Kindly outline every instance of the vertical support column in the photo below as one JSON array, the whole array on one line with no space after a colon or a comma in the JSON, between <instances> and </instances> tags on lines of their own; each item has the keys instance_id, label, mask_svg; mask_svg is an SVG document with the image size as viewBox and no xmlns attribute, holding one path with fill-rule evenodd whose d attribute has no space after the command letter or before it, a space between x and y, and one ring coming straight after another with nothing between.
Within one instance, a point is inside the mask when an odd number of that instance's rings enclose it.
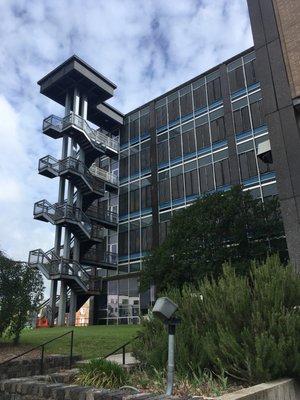
<instances>
[{"instance_id":1,"label":"vertical support column","mask_svg":"<svg viewBox=\"0 0 300 400\"><path fill-rule=\"evenodd\" d=\"M69 309L69 313L68 326L74 326L76 321L77 297L76 293L72 289L71 291ZM79 115L80 107L80 94L77 88L75 88L73 98L73 112L77 115ZM73 206L74 186L71 182L68 182L68 194L67 203L69 206ZM78 251L77 247L79 242L77 238L74 237L73 260L79 262L79 256L77 255ZM74 151L74 146L75 144L72 139L71 144L71 150L69 155L73 157L75 156ZM70 233L69 236L69 249L66 248L67 258L69 258L70 254ZM77 196L81 197L80 196L80 192L77 188ZM76 201L76 206L78 206L77 203Z\"/></svg>"},{"instance_id":2,"label":"vertical support column","mask_svg":"<svg viewBox=\"0 0 300 400\"><path fill-rule=\"evenodd\" d=\"M66 297L67 289L65 282L61 282L60 295L59 307L58 320L58 325L63 326L65 322ZM51 324L53 324L55 319L56 304L57 282L51 281L51 293L50 297L51 311ZM60 252L62 232L62 227L56 226L54 246L56 255L60 256ZM61 203L64 201L65 191L65 179L60 177L59 181L59 185L58 202ZM62 147L61 158L63 159L67 157L68 151L68 137L64 134L62 141ZM65 102L65 116L69 115L71 111L71 98L70 93L67 92ZM52 282L53 284L53 291L52 288Z\"/></svg>"},{"instance_id":3,"label":"vertical support column","mask_svg":"<svg viewBox=\"0 0 300 400\"><path fill-rule=\"evenodd\" d=\"M50 297L50 312L49 325L52 326L54 325L55 315L56 309L56 305L57 287L57 280L51 280Z\"/></svg>"},{"instance_id":4,"label":"vertical support column","mask_svg":"<svg viewBox=\"0 0 300 400\"><path fill-rule=\"evenodd\" d=\"M67 285L65 280L61 280L60 295L59 303L58 318L58 326L64 326L65 324L66 303L67 299Z\"/></svg>"}]
</instances>

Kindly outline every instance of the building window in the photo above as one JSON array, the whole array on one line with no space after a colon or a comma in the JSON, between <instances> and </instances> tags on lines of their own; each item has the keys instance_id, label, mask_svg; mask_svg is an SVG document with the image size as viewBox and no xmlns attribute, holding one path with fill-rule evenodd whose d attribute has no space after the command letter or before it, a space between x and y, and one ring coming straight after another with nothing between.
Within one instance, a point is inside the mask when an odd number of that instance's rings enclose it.
<instances>
[{"instance_id":1,"label":"building window","mask_svg":"<svg viewBox=\"0 0 300 400\"><path fill-rule=\"evenodd\" d=\"M130 116L130 141L132 141L136 139L138 139L139 133L139 117L138 113L136 113Z\"/></svg>"},{"instance_id":2,"label":"building window","mask_svg":"<svg viewBox=\"0 0 300 400\"><path fill-rule=\"evenodd\" d=\"M120 216L123 216L128 214L128 186L122 186L121 188L120 186L119 203L119 212Z\"/></svg>"},{"instance_id":3,"label":"building window","mask_svg":"<svg viewBox=\"0 0 300 400\"><path fill-rule=\"evenodd\" d=\"M254 150L251 150L244 153L240 154L239 155L239 161L241 176L241 180L245 180L249 179L258 175L257 170L255 155Z\"/></svg>"},{"instance_id":4,"label":"building window","mask_svg":"<svg viewBox=\"0 0 300 400\"><path fill-rule=\"evenodd\" d=\"M247 83L247 86L251 86L253 84L257 83L258 81L255 69L255 59L245 64L245 71Z\"/></svg>"},{"instance_id":5,"label":"building window","mask_svg":"<svg viewBox=\"0 0 300 400\"><path fill-rule=\"evenodd\" d=\"M174 93L168 97L168 110L169 120L169 124L171 124L175 122L179 119L180 114L179 113L179 105L178 92Z\"/></svg>"},{"instance_id":6,"label":"building window","mask_svg":"<svg viewBox=\"0 0 300 400\"><path fill-rule=\"evenodd\" d=\"M170 140L169 138L170 154L170 159L171 161L178 158L182 157L181 142L180 128L176 128L169 132Z\"/></svg>"},{"instance_id":7,"label":"building window","mask_svg":"<svg viewBox=\"0 0 300 400\"><path fill-rule=\"evenodd\" d=\"M196 165L195 164L195 169L190 171L186 171L184 175L185 181L185 185L186 197L192 196L199 195L198 184L198 175L196 167Z\"/></svg>"},{"instance_id":8,"label":"building window","mask_svg":"<svg viewBox=\"0 0 300 400\"><path fill-rule=\"evenodd\" d=\"M151 183L150 179L145 179L141 181L141 208L142 210L146 209L151 208Z\"/></svg>"},{"instance_id":9,"label":"building window","mask_svg":"<svg viewBox=\"0 0 300 400\"><path fill-rule=\"evenodd\" d=\"M130 148L130 176L133 176L138 174L139 172L139 145Z\"/></svg>"},{"instance_id":10,"label":"building window","mask_svg":"<svg viewBox=\"0 0 300 400\"><path fill-rule=\"evenodd\" d=\"M199 169L200 179L200 183L201 193L204 193L209 192L215 189L214 184L213 173L213 169L212 164L208 164L210 165L201 166Z\"/></svg>"},{"instance_id":11,"label":"building window","mask_svg":"<svg viewBox=\"0 0 300 400\"><path fill-rule=\"evenodd\" d=\"M167 110L166 106L161 106L163 107L160 107L155 110L156 114L156 128L158 129L162 127L167 125Z\"/></svg>"},{"instance_id":12,"label":"building window","mask_svg":"<svg viewBox=\"0 0 300 400\"><path fill-rule=\"evenodd\" d=\"M225 159L215 163L214 167L215 173L216 187L219 187L224 186L230 184L230 177L229 160Z\"/></svg>"},{"instance_id":13,"label":"building window","mask_svg":"<svg viewBox=\"0 0 300 400\"><path fill-rule=\"evenodd\" d=\"M136 221L131 223L130 224L130 254L136 254L139 258L140 248L140 221Z\"/></svg>"},{"instance_id":14,"label":"building window","mask_svg":"<svg viewBox=\"0 0 300 400\"><path fill-rule=\"evenodd\" d=\"M162 204L170 201L170 186L169 171L167 171L160 173L158 176L158 188L159 200L159 204Z\"/></svg>"},{"instance_id":15,"label":"building window","mask_svg":"<svg viewBox=\"0 0 300 400\"><path fill-rule=\"evenodd\" d=\"M241 108L234 111L234 118L235 132L237 133L250 130L251 128L250 118L249 111L249 106L245 106Z\"/></svg>"},{"instance_id":16,"label":"building window","mask_svg":"<svg viewBox=\"0 0 300 400\"><path fill-rule=\"evenodd\" d=\"M194 109L197 110L201 109L202 108L207 107L206 88L204 81L203 79L200 83L199 81L200 86L197 85L197 83L196 81L193 85L193 91L194 105Z\"/></svg>"},{"instance_id":17,"label":"building window","mask_svg":"<svg viewBox=\"0 0 300 400\"><path fill-rule=\"evenodd\" d=\"M169 158L168 141L168 134L166 133L163 134L158 136L157 139L157 151L158 165L160 165L165 164L169 162Z\"/></svg>"},{"instance_id":18,"label":"building window","mask_svg":"<svg viewBox=\"0 0 300 400\"><path fill-rule=\"evenodd\" d=\"M134 183L130 185L130 213L133 213L139 211L140 207L140 192L139 185L138 183Z\"/></svg>"},{"instance_id":19,"label":"building window","mask_svg":"<svg viewBox=\"0 0 300 400\"><path fill-rule=\"evenodd\" d=\"M192 99L191 88L192 87L188 86L183 89L181 89L180 94L181 95L180 99L181 117L183 117L192 113L193 111Z\"/></svg>"},{"instance_id":20,"label":"building window","mask_svg":"<svg viewBox=\"0 0 300 400\"><path fill-rule=\"evenodd\" d=\"M166 238L169 232L170 227L171 223L171 216L172 216L170 211L162 213L159 216L160 221L159 224L159 243L162 244Z\"/></svg>"},{"instance_id":21,"label":"building window","mask_svg":"<svg viewBox=\"0 0 300 400\"><path fill-rule=\"evenodd\" d=\"M244 74L243 70L243 66L242 65L233 70L228 72L229 77L230 87L231 93L238 91L244 88L245 88Z\"/></svg>"},{"instance_id":22,"label":"building window","mask_svg":"<svg viewBox=\"0 0 300 400\"><path fill-rule=\"evenodd\" d=\"M225 139L226 134L225 127L225 123L224 116L222 116L212 121L211 122L211 134L212 142L215 142L220 141Z\"/></svg>"},{"instance_id":23,"label":"building window","mask_svg":"<svg viewBox=\"0 0 300 400\"><path fill-rule=\"evenodd\" d=\"M209 125L207 121L207 117L204 119L200 118L196 120L196 132L197 146L197 150L199 150L205 147L210 146L210 142Z\"/></svg>"},{"instance_id":24,"label":"building window","mask_svg":"<svg viewBox=\"0 0 300 400\"><path fill-rule=\"evenodd\" d=\"M128 224L120 224L119 226L119 230L118 249L119 255L120 257L128 255Z\"/></svg>"},{"instance_id":25,"label":"building window","mask_svg":"<svg viewBox=\"0 0 300 400\"><path fill-rule=\"evenodd\" d=\"M146 142L141 143L141 150L140 154L141 166L141 171L149 170L150 166L150 140L144 141Z\"/></svg>"},{"instance_id":26,"label":"building window","mask_svg":"<svg viewBox=\"0 0 300 400\"><path fill-rule=\"evenodd\" d=\"M182 132L183 150L183 154L186 155L193 153L195 153L196 149L195 140L194 130L194 126L193 122L188 123L182 126Z\"/></svg>"},{"instance_id":27,"label":"building window","mask_svg":"<svg viewBox=\"0 0 300 400\"><path fill-rule=\"evenodd\" d=\"M129 135L129 131L130 127L129 122L129 118L126 118L125 121L125 125L121 127L120 136L120 145L126 145L128 143Z\"/></svg>"},{"instance_id":28,"label":"building window","mask_svg":"<svg viewBox=\"0 0 300 400\"><path fill-rule=\"evenodd\" d=\"M165 240L169 232L170 228L171 221L164 221L159 223L159 244L161 245Z\"/></svg>"},{"instance_id":29,"label":"building window","mask_svg":"<svg viewBox=\"0 0 300 400\"><path fill-rule=\"evenodd\" d=\"M145 109L140 111L140 130L141 136L147 135L149 133L150 121L149 107L148 107Z\"/></svg>"},{"instance_id":30,"label":"building window","mask_svg":"<svg viewBox=\"0 0 300 400\"><path fill-rule=\"evenodd\" d=\"M217 77L217 78L207 83L208 99L208 103L210 104L221 99L222 95L221 94L221 90L220 77Z\"/></svg>"},{"instance_id":31,"label":"building window","mask_svg":"<svg viewBox=\"0 0 300 400\"><path fill-rule=\"evenodd\" d=\"M151 250L152 246L152 217L148 218L145 218L141 220L141 248L142 252L147 252Z\"/></svg>"},{"instance_id":32,"label":"building window","mask_svg":"<svg viewBox=\"0 0 300 400\"><path fill-rule=\"evenodd\" d=\"M262 100L258 100L260 101L255 102L250 105L251 110L251 114L252 118L253 129L255 129L265 124L265 119L264 114L262 108Z\"/></svg>"},{"instance_id":33,"label":"building window","mask_svg":"<svg viewBox=\"0 0 300 400\"><path fill-rule=\"evenodd\" d=\"M129 161L128 154L128 150L127 150L120 153L120 179L129 177L128 176L129 168Z\"/></svg>"},{"instance_id":34,"label":"building window","mask_svg":"<svg viewBox=\"0 0 300 400\"><path fill-rule=\"evenodd\" d=\"M182 166L178 166L180 167L173 168L171 171L171 180L172 200L176 200L180 199L184 197L184 187L182 170Z\"/></svg>"}]
</instances>

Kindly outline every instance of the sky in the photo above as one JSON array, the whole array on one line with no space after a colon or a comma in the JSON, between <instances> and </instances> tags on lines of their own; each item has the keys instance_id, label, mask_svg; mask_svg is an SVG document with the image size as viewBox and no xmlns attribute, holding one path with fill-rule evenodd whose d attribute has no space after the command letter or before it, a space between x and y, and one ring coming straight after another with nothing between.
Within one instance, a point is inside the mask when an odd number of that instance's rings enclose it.
<instances>
[{"instance_id":1,"label":"sky","mask_svg":"<svg viewBox=\"0 0 300 400\"><path fill-rule=\"evenodd\" d=\"M115 97L109 102L122 112L126 113L253 45L246 0L0 0L0 7L0 176L0 249L15 259L27 260L29 250L40 248L47 250L53 247L54 227L47 223L33 220L32 214L34 202L45 198L51 202L57 202L58 181L37 175L38 159L48 154L58 157L61 143L42 134L42 120L50 114L62 115L63 109L52 101L39 93L37 81L70 56L76 54L116 84Z\"/></svg>"}]
</instances>

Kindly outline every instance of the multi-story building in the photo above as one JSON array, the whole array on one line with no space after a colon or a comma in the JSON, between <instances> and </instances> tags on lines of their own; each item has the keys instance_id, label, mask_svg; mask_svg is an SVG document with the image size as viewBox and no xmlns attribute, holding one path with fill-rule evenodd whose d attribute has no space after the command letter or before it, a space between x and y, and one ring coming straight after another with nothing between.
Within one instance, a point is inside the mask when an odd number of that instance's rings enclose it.
<instances>
[{"instance_id":1,"label":"multi-story building","mask_svg":"<svg viewBox=\"0 0 300 400\"><path fill-rule=\"evenodd\" d=\"M122 324L139 322L139 315L147 310L154 298L153 287L146 293L139 293L138 278L143 265L143 257L154 247L162 243L167 234L172 214L207 193L226 190L239 183L256 198L264 199L277 194L277 176L289 250L292 261L299 266L299 236L293 237L299 230L299 218L296 218L300 177L300 157L300 136L296 121L298 117L299 76L293 55L296 51L290 40L294 32L285 37L288 45L282 50L280 37L285 31L292 13L300 10L294 1L249 0L250 15L254 31L255 48L251 48L125 115L103 102L111 96L114 85L76 57L70 58L80 63L80 71L61 73L68 61L41 80L41 92L62 104L68 93L82 93L81 110L87 100L89 108L83 112L73 104L72 113L67 109L63 120L58 119L60 128L58 137L69 137L86 152L91 142L88 132L101 133L101 151L93 151L93 156L80 158L81 151L71 154L85 164L83 176L74 180L71 173L49 172L49 166L44 176L60 176L60 187L64 178L80 192L83 178L87 174L97 175L98 182L84 194L89 200L85 207L71 196L73 186L64 197L60 193L59 204L67 197L67 203L71 209L74 205L89 218L92 224L107 228L99 241L83 237L82 233L72 227L73 221L55 222L58 237L62 225L66 231L62 253L69 266L75 259L80 266L74 272L82 268L94 282L96 277L102 277L101 292L85 291L84 301L90 296L89 313L90 324ZM71 287L70 310L75 310L82 303L77 299L77 307L71 307L74 302L74 278L58 275L53 281L61 280L61 294L66 299L66 286ZM64 131L64 120L81 118L81 127L73 123L70 131ZM115 213L119 213L117 227L98 217L100 213L116 220ZM57 240L50 259L61 260L60 248ZM59 298L60 316L66 309L66 301ZM51 310L55 309L54 282L52 283ZM109 94L99 86L112 85ZM44 133L47 133L49 118L44 121ZM81 76L83 68L91 73L86 77ZM294 4L294 8L284 8L282 3ZM283 53L289 62L289 70L285 67ZM106 144L108 140L115 145L109 151ZM102 127L95 130L88 122ZM294 149L289 134L296 140ZM74 251L78 240L79 251ZM291 80L295 84L291 92ZM59 84L54 80L59 75ZM44 215L35 218L47 219ZM69 323L75 323L72 316ZM282 22L278 30L280 16ZM115 257L118 252L118 263Z\"/></svg>"}]
</instances>

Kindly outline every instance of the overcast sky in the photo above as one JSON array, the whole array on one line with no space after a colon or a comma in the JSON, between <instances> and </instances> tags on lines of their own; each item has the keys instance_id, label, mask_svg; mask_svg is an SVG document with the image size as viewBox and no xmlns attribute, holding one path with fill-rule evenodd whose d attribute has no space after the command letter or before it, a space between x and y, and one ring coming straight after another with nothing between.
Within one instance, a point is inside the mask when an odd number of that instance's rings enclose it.
<instances>
[{"instance_id":1,"label":"overcast sky","mask_svg":"<svg viewBox=\"0 0 300 400\"><path fill-rule=\"evenodd\" d=\"M54 227L49 224L32 220L33 202L45 198L52 202L57 200L57 181L37 175L37 159L48 154L58 156L60 143L43 135L41 129L43 118L53 113L60 114L63 110L50 100L39 94L38 80L74 53L118 85L115 98L110 103L125 113L253 45L245 0L49 0L0 0L0 7L0 160L0 249L16 259L27 259L29 249L41 248L47 250L53 246Z\"/></svg>"}]
</instances>

